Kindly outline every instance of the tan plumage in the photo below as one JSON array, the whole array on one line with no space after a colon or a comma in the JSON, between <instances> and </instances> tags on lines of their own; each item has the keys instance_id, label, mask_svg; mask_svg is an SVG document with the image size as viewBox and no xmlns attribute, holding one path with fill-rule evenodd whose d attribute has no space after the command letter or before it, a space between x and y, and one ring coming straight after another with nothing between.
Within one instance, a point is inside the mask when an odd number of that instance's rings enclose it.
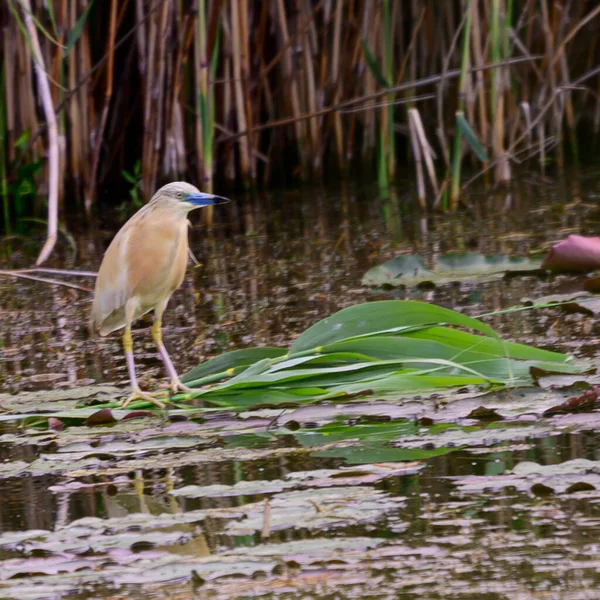
<instances>
[{"instance_id":1,"label":"tan plumage","mask_svg":"<svg viewBox=\"0 0 600 600\"><path fill-rule=\"evenodd\" d=\"M226 198L202 193L194 186L185 182L174 182L164 186L156 192L150 201L128 220L114 238L105 253L97 276L90 320L91 329L103 336L125 327L123 341L133 393L122 406L137 398L149 399L160 407L165 406L150 394L141 391L137 383L133 361L131 338L131 322L154 309L153 337L171 379L171 390L188 390L180 381L162 342L161 323L163 313L172 294L182 284L185 274L188 255L188 212L203 205L229 202Z\"/></svg>"}]
</instances>

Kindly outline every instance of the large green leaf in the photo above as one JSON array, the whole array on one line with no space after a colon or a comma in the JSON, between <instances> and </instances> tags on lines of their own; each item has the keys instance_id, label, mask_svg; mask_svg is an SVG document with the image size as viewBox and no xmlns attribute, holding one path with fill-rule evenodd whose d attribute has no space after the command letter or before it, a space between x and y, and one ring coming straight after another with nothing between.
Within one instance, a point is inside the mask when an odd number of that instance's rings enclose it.
<instances>
[{"instance_id":1,"label":"large green leaf","mask_svg":"<svg viewBox=\"0 0 600 600\"><path fill-rule=\"evenodd\" d=\"M356 305L342 310L312 326L293 343L290 349L291 355L350 338L373 335L416 327L423 327L444 324L451 324L473 329L497 338L496 332L490 327L478 320L446 308L420 301L383 300Z\"/></svg>"}]
</instances>

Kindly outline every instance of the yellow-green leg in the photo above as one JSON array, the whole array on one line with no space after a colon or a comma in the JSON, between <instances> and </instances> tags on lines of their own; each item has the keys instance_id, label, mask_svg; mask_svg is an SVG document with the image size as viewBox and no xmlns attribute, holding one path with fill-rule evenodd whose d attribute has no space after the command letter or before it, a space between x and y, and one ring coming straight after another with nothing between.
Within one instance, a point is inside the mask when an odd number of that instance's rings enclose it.
<instances>
[{"instance_id":1,"label":"yellow-green leg","mask_svg":"<svg viewBox=\"0 0 600 600\"><path fill-rule=\"evenodd\" d=\"M182 383L175 369L168 353L162 341L162 329L161 327L162 313L166 304L163 306L155 308L155 316L152 328L152 337L170 378L170 389L174 394L178 391L191 392L193 390Z\"/></svg>"},{"instance_id":2,"label":"yellow-green leg","mask_svg":"<svg viewBox=\"0 0 600 600\"><path fill-rule=\"evenodd\" d=\"M121 404L121 408L126 408L130 402L139 399L150 401L161 409L165 409L165 404L156 398L158 396L165 396L164 392L151 393L142 391L139 387L136 376L133 352L133 342L131 332L131 326L128 322L122 340L128 368L132 392L130 396Z\"/></svg>"}]
</instances>

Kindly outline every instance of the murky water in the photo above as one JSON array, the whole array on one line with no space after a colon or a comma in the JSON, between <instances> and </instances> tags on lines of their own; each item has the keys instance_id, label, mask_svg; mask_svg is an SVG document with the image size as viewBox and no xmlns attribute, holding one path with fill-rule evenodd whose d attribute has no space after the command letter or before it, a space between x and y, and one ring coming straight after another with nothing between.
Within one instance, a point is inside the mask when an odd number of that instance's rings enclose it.
<instances>
[{"instance_id":1,"label":"murky water","mask_svg":"<svg viewBox=\"0 0 600 600\"><path fill-rule=\"evenodd\" d=\"M548 430L526 422L522 432L492 443L468 442L461 438L447 454L416 459L419 467L367 482L353 473L343 488L330 479L318 485L302 478L301 490L291 485L294 475L346 468L343 456L318 456L291 429L266 436L264 423L248 433L210 435L188 423L143 419L133 441L116 428L70 428L69 440L36 433L23 437L15 422L0 423L0 534L44 530L37 540L0 540L0 557L12 575L0 576L0 597L162 598L168 595L183 598L600 598L597 554L600 529L600 487L588 481L564 493L547 472L523 486L494 480L525 462L556 466L577 459L600 460L600 443L596 427L579 423L575 432L554 423ZM595 235L598 223L597 174L583 172L564 180L542 180L536 175L525 176L510 193L472 195L473 210L457 215L420 215L408 188L382 201L374 189L305 190L235 198L235 204L219 208L213 236L204 236L196 213L190 243L201 265L189 269L183 288L175 293L164 319L163 336L180 373L229 349L262 345L285 346L310 325L344 307L371 299L418 298L474 314L513 306L522 299L582 289L582 276L522 277L482 284L456 284L433 289L368 290L359 283L365 271L401 253L417 253L429 260L445 252L470 250L488 254L524 254L545 249L572 232ZM85 328L92 299L89 292L18 279L0 278L0 389L13 392L66 389L95 384L127 386L127 375L118 334L91 340ZM527 311L494 318L490 324L507 338L588 357L598 357L598 318L555 311ZM115 229L102 223L102 229L74 234L77 254L63 242L48 267L96 270ZM134 343L138 372L148 387L166 376L152 346L148 318L135 324ZM1 268L30 266L38 246L12 239ZM219 564L191 579L165 558L175 555L182 561L211 557ZM145 537L144 525L127 519L138 514L176 519L149 528L157 537ZM108 524L101 537L98 529L69 530L70 524L85 517L98 517ZM243 418L278 419L279 427L293 416L263 410ZM230 490L231 486L256 480L265 484L241 494ZM10 473L10 464L36 465L36 472ZM387 415L383 420L404 427L415 419ZM201 496L170 493L191 486L202 488ZM600 473L600 466L575 467L576 473ZM490 427L473 419L462 419L462 426ZM72 283L91 288L94 279L70 279ZM231 520L243 507L251 507L238 524ZM309 419L299 424L303 431L320 424ZM490 483L472 488L472 475ZM148 552L146 571L135 561ZM88 571L92 567L106 573L106 580ZM149 443L166 435L163 447ZM265 499L271 499L270 517L266 516ZM351 427L357 417L341 417ZM214 417L228 419L227 410Z\"/></svg>"}]
</instances>

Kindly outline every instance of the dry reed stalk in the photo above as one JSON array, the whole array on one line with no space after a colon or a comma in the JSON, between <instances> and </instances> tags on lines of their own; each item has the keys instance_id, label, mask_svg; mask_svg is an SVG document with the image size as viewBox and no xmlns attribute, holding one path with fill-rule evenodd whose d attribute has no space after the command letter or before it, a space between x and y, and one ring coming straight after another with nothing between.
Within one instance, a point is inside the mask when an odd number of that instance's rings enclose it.
<instances>
[{"instance_id":1,"label":"dry reed stalk","mask_svg":"<svg viewBox=\"0 0 600 600\"><path fill-rule=\"evenodd\" d=\"M332 46L332 55L330 76L334 90L333 102L337 105L343 93L340 63L342 21L344 0L338 0L335 7L334 28ZM337 156L339 169L343 172L344 166L344 145L342 123L340 112L335 112L333 116Z\"/></svg>"},{"instance_id":2,"label":"dry reed stalk","mask_svg":"<svg viewBox=\"0 0 600 600\"><path fill-rule=\"evenodd\" d=\"M22 35L16 35L17 45L18 69L18 90L17 97L20 101L20 110L16 112L19 117L21 131L35 131L39 129L35 105L35 95L32 87L33 83L33 77L31 65L32 59L29 47ZM39 137L33 144L31 149L34 158L41 156L44 152L42 141Z\"/></svg>"},{"instance_id":3,"label":"dry reed stalk","mask_svg":"<svg viewBox=\"0 0 600 600\"><path fill-rule=\"evenodd\" d=\"M476 87L478 103L480 128L479 129L479 138L484 148L489 148L488 126L485 94L486 92L483 69L476 72L476 79L477 83ZM479 9L479 0L472 0L471 8L472 10L472 16L471 20L472 26L472 38L471 45L473 53L475 66L480 67L484 65L483 48ZM473 118L471 123L476 123Z\"/></svg>"},{"instance_id":4,"label":"dry reed stalk","mask_svg":"<svg viewBox=\"0 0 600 600\"><path fill-rule=\"evenodd\" d=\"M249 8L248 7L248 0L241 0L240 21L240 31L241 35L240 46L242 50L241 62L242 64L242 78L241 82L243 93L244 105L248 130L248 148L250 172L250 176L253 183L256 181L256 162L258 147L257 141L259 136L254 136L253 131L253 125L254 121L250 90L252 85L250 59L251 52L250 47L250 37L248 21Z\"/></svg>"},{"instance_id":5,"label":"dry reed stalk","mask_svg":"<svg viewBox=\"0 0 600 600\"><path fill-rule=\"evenodd\" d=\"M89 184L86 190L84 201L84 206L87 214L90 215L95 192L98 167L106 123L113 92L114 50L116 35L117 7L117 0L111 0L111 6L109 32L107 48L108 59L106 73L106 83L103 108L98 128L94 135L94 149L91 174Z\"/></svg>"},{"instance_id":6,"label":"dry reed stalk","mask_svg":"<svg viewBox=\"0 0 600 600\"><path fill-rule=\"evenodd\" d=\"M251 178L250 165L249 141L252 134L251 130L247 125L243 91L242 86L242 48L240 14L240 6L238 1L231 1L231 34L233 69L233 85L235 98L236 116L238 130L244 130L248 132L248 135L239 139L239 148L240 170L244 182L247 186Z\"/></svg>"},{"instance_id":7,"label":"dry reed stalk","mask_svg":"<svg viewBox=\"0 0 600 600\"><path fill-rule=\"evenodd\" d=\"M416 109L408 109L408 119L410 134L410 139L414 157L416 170L417 187L417 191L419 202L422 208L426 208L426 196L421 153L419 140L414 121L413 112Z\"/></svg>"},{"instance_id":8,"label":"dry reed stalk","mask_svg":"<svg viewBox=\"0 0 600 600\"><path fill-rule=\"evenodd\" d=\"M508 155L504 149L504 114L505 110L504 67L500 67L492 73L492 85L490 99L490 108L492 123L492 150L496 162L495 173L495 179L497 183L510 181L511 177ZM500 15L504 5L503 0L492 0L490 17L492 21L490 29L491 62L496 65L501 59L502 43L500 27Z\"/></svg>"},{"instance_id":9,"label":"dry reed stalk","mask_svg":"<svg viewBox=\"0 0 600 600\"><path fill-rule=\"evenodd\" d=\"M433 161L436 157L432 147L428 141L419 111L416 109L411 109L415 129L420 145L425 162L431 184L437 197L440 194L440 190L437 179L435 168Z\"/></svg>"},{"instance_id":10,"label":"dry reed stalk","mask_svg":"<svg viewBox=\"0 0 600 600\"><path fill-rule=\"evenodd\" d=\"M291 44L286 15L285 5L283 0L276 0L279 25L279 33L286 48L282 55L283 59L283 70L284 78L289 84L289 91L293 117L297 119L294 123L294 127L296 134L296 142L298 146L299 153L302 166L301 172L304 176L307 158L305 139L305 125L303 120L299 119L301 113L300 108L300 101L297 80L293 71L292 62L292 57L290 48Z\"/></svg>"},{"instance_id":11,"label":"dry reed stalk","mask_svg":"<svg viewBox=\"0 0 600 600\"><path fill-rule=\"evenodd\" d=\"M9 49L14 49L15 45L13 30L8 27L3 27L3 39L5 78L5 83L4 87L5 95L4 99L6 131L6 147L1 150L8 152L8 161L14 160L15 148L14 142L15 138L15 78L15 60L6 60L10 55Z\"/></svg>"},{"instance_id":12,"label":"dry reed stalk","mask_svg":"<svg viewBox=\"0 0 600 600\"><path fill-rule=\"evenodd\" d=\"M532 133L531 120L531 108L529 102L524 101L520 103L523 114L525 125L526 142L529 147L533 146L531 131Z\"/></svg>"},{"instance_id":13,"label":"dry reed stalk","mask_svg":"<svg viewBox=\"0 0 600 600\"><path fill-rule=\"evenodd\" d=\"M375 5L371 2L366 1L363 5L361 35L369 48L375 48L375 38L379 25L379 11L375 12L373 18L371 15ZM365 114L363 127L364 131L361 155L365 161L370 162L374 153L376 142L376 128L375 111L371 110L367 110ZM366 64L366 59L362 57L360 68L363 74L363 94L369 96L375 92L376 88L376 84L375 79L371 71ZM366 108L370 107L374 107L374 101L367 101Z\"/></svg>"},{"instance_id":14,"label":"dry reed stalk","mask_svg":"<svg viewBox=\"0 0 600 600\"><path fill-rule=\"evenodd\" d=\"M58 128L48 80L36 28L31 17L32 10L30 0L18 0L23 13L23 20L28 33L30 42L34 53L33 57L39 92L48 128L48 214L47 239L36 261L36 265L40 265L48 259L56 243L58 230L58 194L59 172L59 151Z\"/></svg>"},{"instance_id":15,"label":"dry reed stalk","mask_svg":"<svg viewBox=\"0 0 600 600\"><path fill-rule=\"evenodd\" d=\"M155 190L158 174L158 169L159 155L161 148L164 135L163 126L165 93L167 86L165 79L167 67L166 66L167 59L166 54L166 40L168 32L170 11L170 2L164 2L160 14L160 19L158 33L157 60L158 60L158 76L152 93L154 101L153 107L153 111L155 115L154 136L150 182L150 189Z\"/></svg>"},{"instance_id":16,"label":"dry reed stalk","mask_svg":"<svg viewBox=\"0 0 600 600\"><path fill-rule=\"evenodd\" d=\"M232 181L234 180L236 175L235 164L235 159L233 147L234 142L232 141L229 143L225 144L224 156L225 166L224 172L227 180ZM227 85L224 86L223 99L224 114L226 117L233 113L233 100L231 86ZM228 54L224 59L224 75L226 80L230 80L232 76L231 58Z\"/></svg>"},{"instance_id":17,"label":"dry reed stalk","mask_svg":"<svg viewBox=\"0 0 600 600\"><path fill-rule=\"evenodd\" d=\"M89 181L89 162L88 157L90 152L91 142L91 132L95 126L95 103L93 95L90 90L86 79L79 87L76 95L80 110L80 124L81 146L82 150L81 159L82 187L87 186ZM79 45L78 62L79 67L78 72L82 74L91 72L91 55L89 33L86 27L84 28L80 40L75 49L75 51Z\"/></svg>"},{"instance_id":18,"label":"dry reed stalk","mask_svg":"<svg viewBox=\"0 0 600 600\"><path fill-rule=\"evenodd\" d=\"M560 109L558 104L558 100L556 76L553 59L554 53L554 32L550 20L550 15L548 7L547 0L540 0L542 12L542 27L544 35L546 57L545 62L546 71L549 78L549 84L551 96L553 100L552 106L553 112L553 132L560 142L561 138L560 124L561 120ZM563 165L562 144L559 143L558 147L557 162L561 168Z\"/></svg>"},{"instance_id":19,"label":"dry reed stalk","mask_svg":"<svg viewBox=\"0 0 600 600\"><path fill-rule=\"evenodd\" d=\"M316 55L317 49L316 31L313 22L313 27L306 29L302 32L301 36L306 77L306 92L308 112L313 113L317 111L317 97L313 53ZM323 150L320 137L319 123L317 118L313 118L308 120L308 128L312 159L311 169L318 177L321 173L322 161L322 156ZM309 12L309 8L307 0L302 1L302 13L306 19Z\"/></svg>"},{"instance_id":20,"label":"dry reed stalk","mask_svg":"<svg viewBox=\"0 0 600 600\"><path fill-rule=\"evenodd\" d=\"M75 196L79 199L80 187L82 182L81 165L84 161L85 152L82 146L80 112L79 97L75 94L71 99L68 105L69 133L69 167L75 183ZM67 80L69 89L74 89L76 84L76 75L78 58L76 48L69 53L67 67ZM72 30L76 22L77 5L75 0L70 0L69 5L69 18L68 22L69 30Z\"/></svg>"},{"instance_id":21,"label":"dry reed stalk","mask_svg":"<svg viewBox=\"0 0 600 600\"><path fill-rule=\"evenodd\" d=\"M138 67L141 78L143 79L146 73L146 66L147 48L145 30L143 25L144 15L144 0L136 0L135 10L136 8L136 21L137 25L136 32L136 40L138 48Z\"/></svg>"},{"instance_id":22,"label":"dry reed stalk","mask_svg":"<svg viewBox=\"0 0 600 600\"><path fill-rule=\"evenodd\" d=\"M53 80L60 85L52 87L53 92L52 97L54 106L58 105L64 94L64 67L63 54L65 31L69 30L68 23L68 11L67 4L68 0L60 0L57 20L59 24L58 29L55 33L57 37L57 42L52 63ZM66 139L66 123L65 112L61 111L58 115L59 165L59 175L58 192L59 210L64 209L64 192L67 162L66 157L67 146ZM50 43L49 48L53 47Z\"/></svg>"},{"instance_id":23,"label":"dry reed stalk","mask_svg":"<svg viewBox=\"0 0 600 600\"><path fill-rule=\"evenodd\" d=\"M146 61L146 77L143 81L144 115L142 157L142 191L148 199L152 191L151 183L152 177L151 167L152 163L153 137L153 130L156 113L153 109L153 100L152 93L155 88L156 78L156 33L158 29L157 21L159 17L155 11L148 16L147 50Z\"/></svg>"}]
</instances>

